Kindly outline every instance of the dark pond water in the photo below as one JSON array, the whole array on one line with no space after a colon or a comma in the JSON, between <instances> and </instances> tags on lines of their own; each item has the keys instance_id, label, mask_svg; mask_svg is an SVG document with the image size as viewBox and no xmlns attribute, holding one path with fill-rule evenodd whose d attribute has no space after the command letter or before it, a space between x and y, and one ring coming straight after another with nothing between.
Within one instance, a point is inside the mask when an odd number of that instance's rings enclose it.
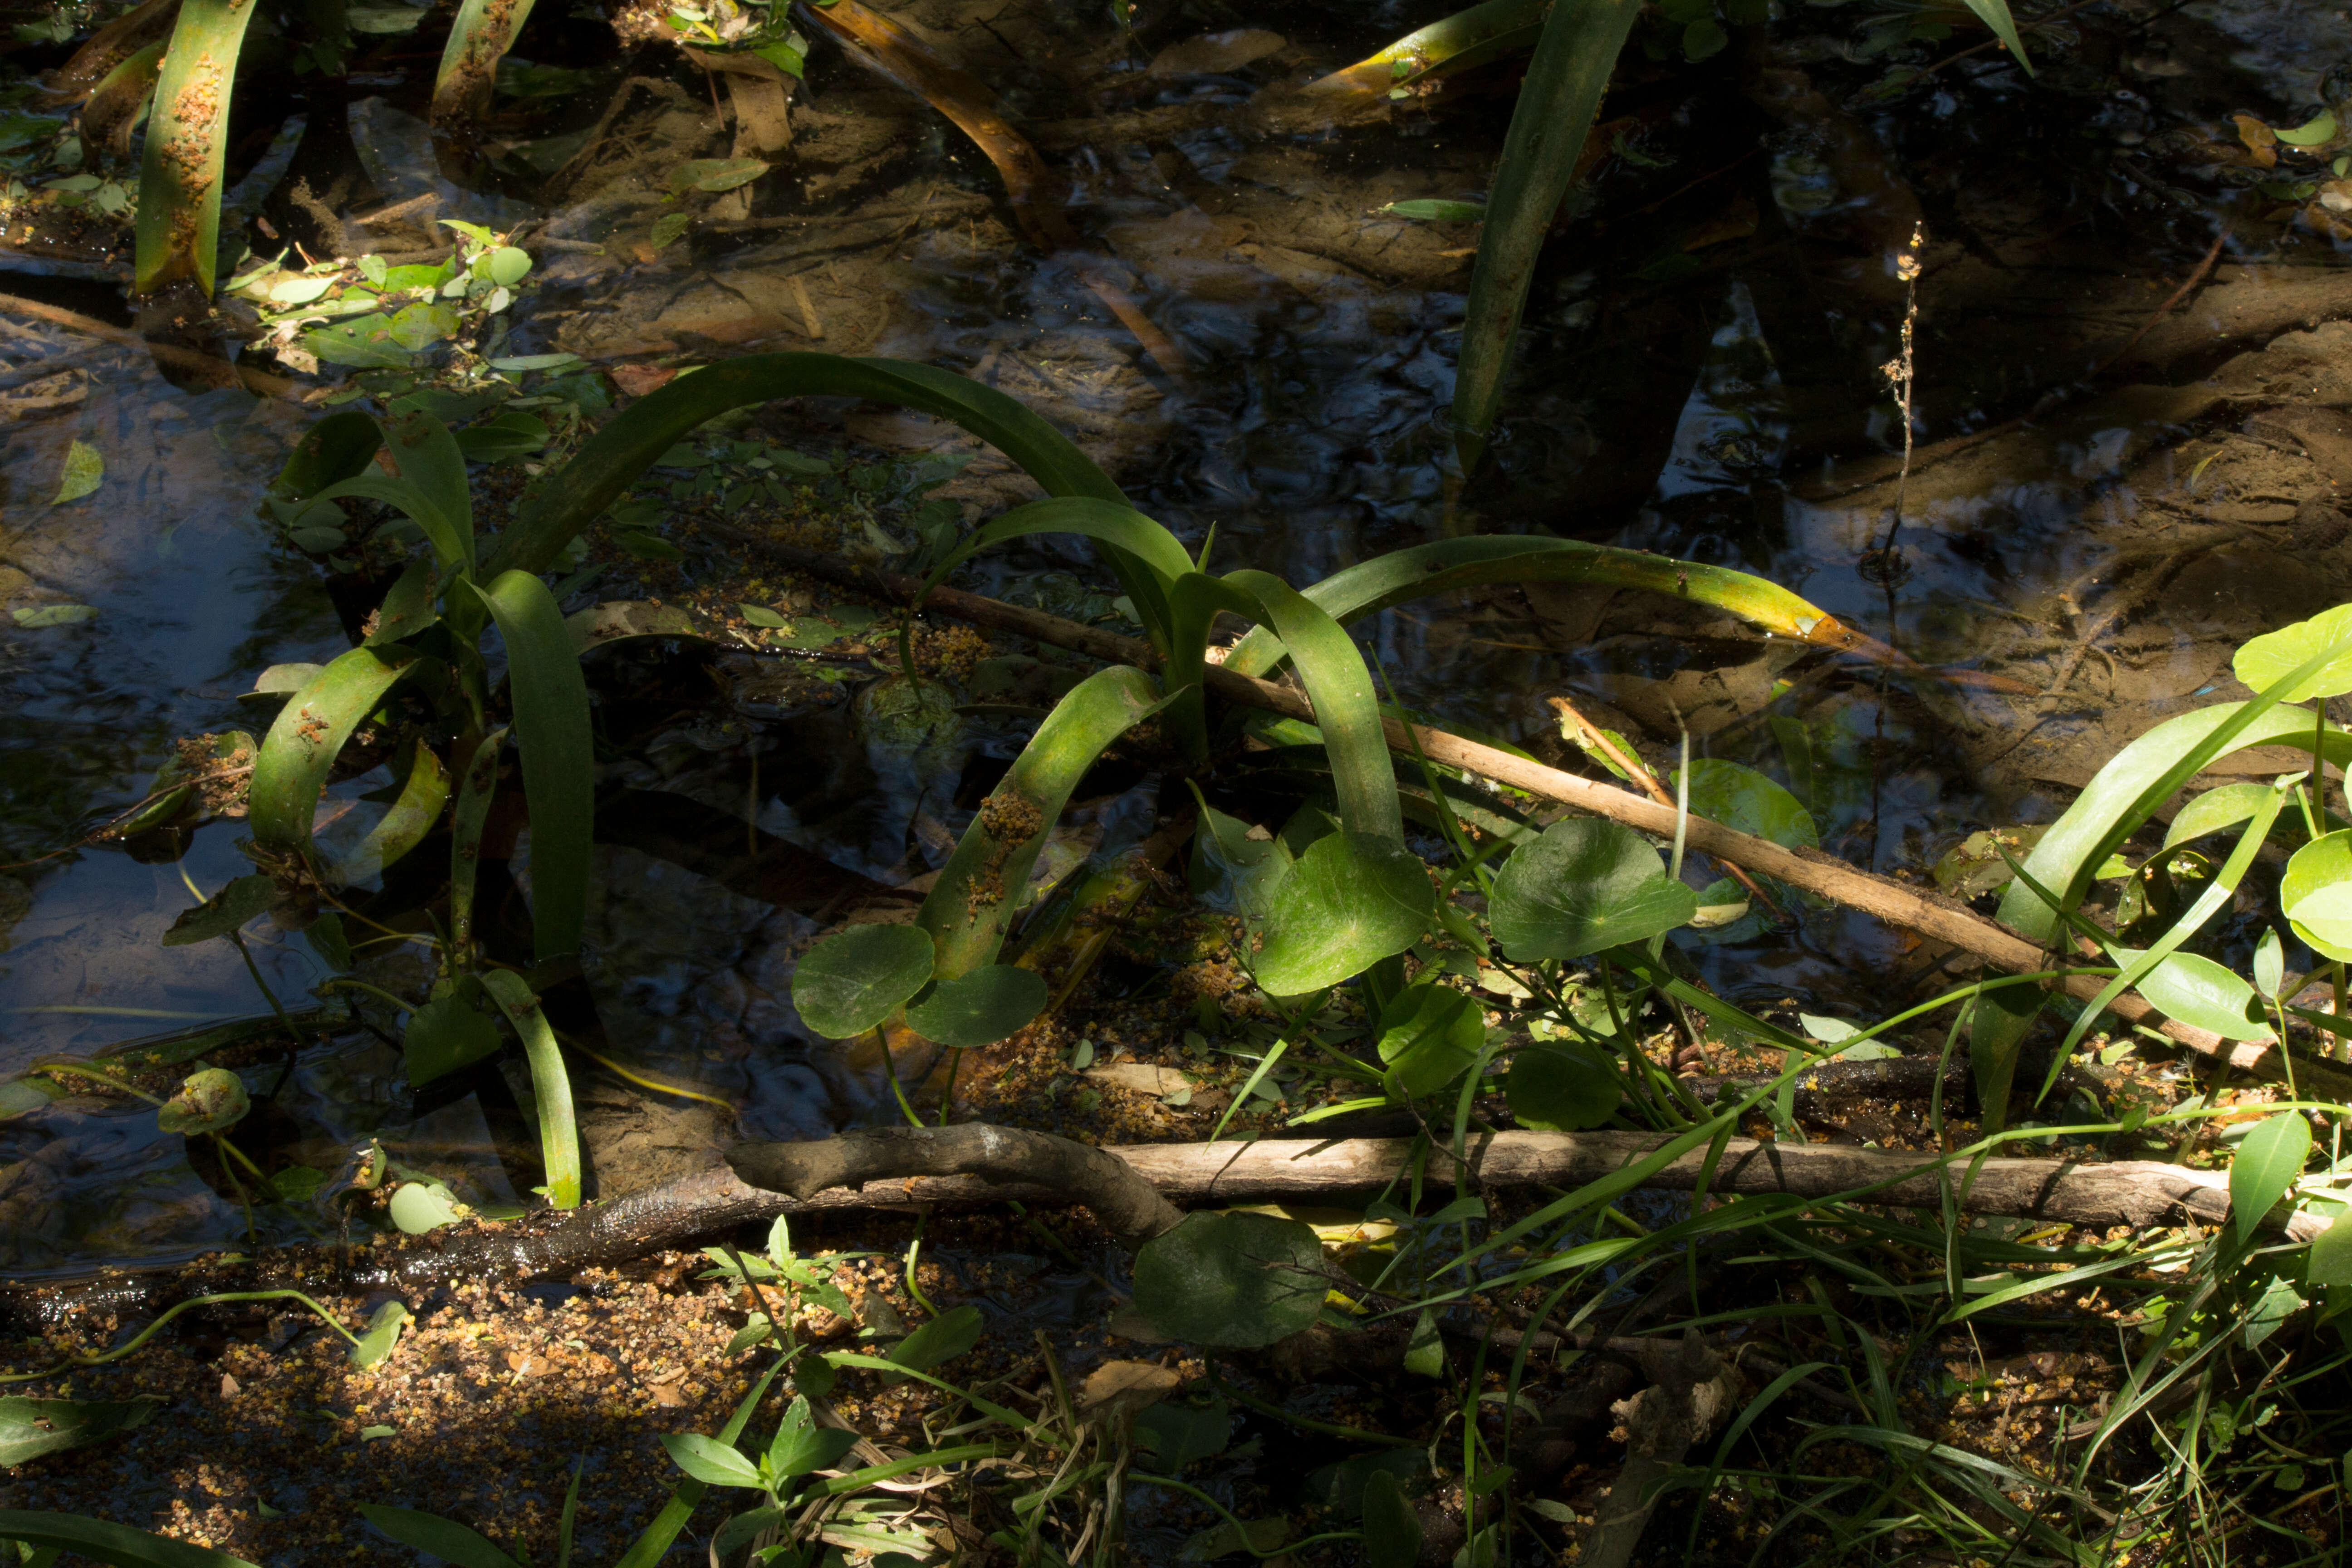
<instances>
[{"instance_id":1,"label":"dark pond water","mask_svg":"<svg viewBox=\"0 0 2352 1568\"><path fill-rule=\"evenodd\" d=\"M1280 8L1278 50L1225 70L1147 77L1131 68L1171 44L1244 23L1223 7L1173 8L1126 52L1093 12L1015 3L974 26L955 0L913 13L992 85L1070 182L1069 214L1182 353L1181 372L1146 358L1072 264L1020 242L992 170L941 117L819 41L787 166L683 244L652 248L667 167L724 152L695 73L645 54L620 67L575 21L536 20L520 52L583 74L548 108L513 108L506 172L466 189L435 162L414 59L353 83L351 139L377 203L532 228L543 285L518 309L518 343L622 363L742 341L744 320L769 321L760 344L897 354L952 366L1038 404L1186 540L1303 584L1376 552L1459 532L1544 531L1757 572L1926 661L2000 674L2021 696L1821 663L1705 611L1564 590L1500 591L1406 607L1360 628L1402 700L1444 722L1559 754L1549 695L1568 694L1663 757L1682 713L1699 753L1750 763L1795 788L1833 851L1881 869L1922 869L1972 826L2047 817L2116 741L2225 686L2234 640L2337 597L2343 572L2326 465L2244 433L2264 407L2333 405L2325 319L2351 308L2323 196L2213 174L2236 113L2290 127L2313 114L2352 40L2343 12L2315 5L2102 5L2035 33L2036 78L1994 51L1951 59L1927 83L1874 99L1891 65L1941 61L1981 34L1871 51L1894 13L1798 5L1698 64L1644 32L1606 109L1611 147L1566 213L1534 287L1505 425L1488 467L1465 480L1444 422L1475 230L1385 216L1385 203L1483 193L1509 109L1510 74L1490 68L1385 124L1264 134L1214 110L1356 58L1442 7ZM226 821L154 865L103 846L36 861L144 793L174 737L268 721L245 694L268 665L326 659L347 643L315 568L278 546L251 508L315 408L231 392L183 392L128 351L89 360L52 406L12 408L0 457L0 573L11 606L89 605L87 622L0 630L0 1074L265 1007L233 949L157 945L173 916L247 868ZM593 991L608 1038L634 1068L733 1103L748 1131L803 1134L881 1110L878 1088L806 1044L784 995L802 917L634 849L601 853ZM886 882L912 875L905 845L963 825L947 798L970 753L1018 743L980 721L890 740L838 710L744 720L704 687L647 726L605 782L683 793ZM70 1100L0 1121L0 1265L20 1273L174 1256L240 1240L245 1224L142 1111ZM373 1136L506 1200L499 1097L412 1098L388 1043L354 1031L305 1048L278 1097L306 1160ZM1859 1016L1917 959L1904 938L1825 910L1700 954L1727 990ZM1927 234L1916 305L1916 466L1903 515L1904 572L1891 588L1859 569L1891 521L1902 416L1882 377L1912 299L1890 262L1916 222ZM0 290L104 310L104 267L20 257ZM1083 548L1038 546L974 569L978 587L1034 593L1045 572L1104 584ZM298 1005L330 973L302 941L263 926L251 949L264 980ZM940 437L921 422L832 409L811 437L919 453ZM1094 804L1107 853L1149 829L1149 790ZM85 499L50 505L72 441L103 454L104 483ZM9 320L12 365L78 349L68 330ZM2228 226L2208 285L2116 358ZM944 492L991 510L1019 492L980 463ZM332 792L356 825L378 774Z\"/></svg>"}]
</instances>

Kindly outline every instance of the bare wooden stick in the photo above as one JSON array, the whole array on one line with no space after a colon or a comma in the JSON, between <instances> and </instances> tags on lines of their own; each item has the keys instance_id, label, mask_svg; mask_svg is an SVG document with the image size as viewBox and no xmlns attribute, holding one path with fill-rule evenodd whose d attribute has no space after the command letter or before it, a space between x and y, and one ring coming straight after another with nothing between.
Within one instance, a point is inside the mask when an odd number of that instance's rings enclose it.
<instances>
[{"instance_id":1,"label":"bare wooden stick","mask_svg":"<svg viewBox=\"0 0 2352 1568\"><path fill-rule=\"evenodd\" d=\"M1852 867L1819 851L1795 851L1695 815L1685 818L1685 845L1721 861L1731 862L1969 952L2010 973L2029 973L2062 967L2058 957L1954 900ZM1391 721L1383 721L1391 747L1410 756L1416 747L1432 760L1662 837L1672 837L1677 823L1674 808L1444 731ZM1115 662L1157 667L1155 652L1139 641L943 585L933 589L918 607ZM2290 1077L2282 1044L2235 1042L2161 1015L2137 994L2127 993L2107 1004L2108 1012L2242 1071L2277 1080ZM867 569L822 552L765 544L766 552L798 570L904 604L921 585L911 577ZM1228 700L1312 721L1314 710L1302 691L1213 666L1207 671L1208 687ZM2308 1056L2295 1058L2293 1076L2301 1088L2339 1101L2352 1101L2352 1070ZM2098 996L2104 981L2087 974L2048 984L2086 1002Z\"/></svg>"}]
</instances>

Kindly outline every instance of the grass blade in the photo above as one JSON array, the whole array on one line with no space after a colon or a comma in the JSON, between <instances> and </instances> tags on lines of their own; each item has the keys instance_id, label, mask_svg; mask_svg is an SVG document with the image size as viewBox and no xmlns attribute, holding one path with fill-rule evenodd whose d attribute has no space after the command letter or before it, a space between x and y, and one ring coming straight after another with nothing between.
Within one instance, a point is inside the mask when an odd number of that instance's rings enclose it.
<instances>
[{"instance_id":1,"label":"grass blade","mask_svg":"<svg viewBox=\"0 0 2352 1568\"><path fill-rule=\"evenodd\" d=\"M531 1073L541 1130L547 1196L551 1206L560 1210L576 1208L581 1202L583 1179L576 1119L566 1069L557 1042L529 985L513 971L488 970L480 974L481 983L509 1019L522 1042Z\"/></svg>"},{"instance_id":2,"label":"grass blade","mask_svg":"<svg viewBox=\"0 0 2352 1568\"><path fill-rule=\"evenodd\" d=\"M417 659L406 649L354 647L329 663L289 699L260 746L251 780L249 820L257 843L264 848L299 856L307 855L317 803L335 758L358 725Z\"/></svg>"},{"instance_id":3,"label":"grass blade","mask_svg":"<svg viewBox=\"0 0 2352 1568\"><path fill-rule=\"evenodd\" d=\"M1001 449L1053 496L1087 496L1124 504L1128 499L1089 458L1038 415L1003 393L951 373L908 362L803 353L749 356L715 364L668 384L626 408L562 468L551 475L488 562L487 570L545 570L567 544L678 439L709 419L740 406L795 395L848 396L916 409L951 421Z\"/></svg>"},{"instance_id":4,"label":"grass blade","mask_svg":"<svg viewBox=\"0 0 2352 1568\"><path fill-rule=\"evenodd\" d=\"M436 73L428 117L436 131L462 129L469 122L478 121L489 111L498 62L507 54L530 14L533 0L463 0L455 16Z\"/></svg>"},{"instance_id":5,"label":"grass blade","mask_svg":"<svg viewBox=\"0 0 2352 1568\"><path fill-rule=\"evenodd\" d=\"M1489 201L1467 305L1452 414L1458 454L1465 472L1476 468L1493 426L1527 292L1540 247L1569 186L1576 163L1640 5L1640 0L1559 0L1547 19L1518 97Z\"/></svg>"},{"instance_id":6,"label":"grass blade","mask_svg":"<svg viewBox=\"0 0 2352 1568\"><path fill-rule=\"evenodd\" d=\"M1794 594L1759 576L1624 549L1549 538L1487 536L1448 540L1391 552L1343 570L1304 590L1304 595L1344 625L1393 605L1451 589L1503 583L1580 583L1639 589L1710 605L1767 631L1814 645L1889 659L1893 652ZM1225 667L1252 676L1264 675L1281 657L1270 634L1255 633L1233 649Z\"/></svg>"},{"instance_id":7,"label":"grass blade","mask_svg":"<svg viewBox=\"0 0 2352 1568\"><path fill-rule=\"evenodd\" d=\"M1966 0L1969 8L1990 27L2030 77L2034 73L2006 0Z\"/></svg>"},{"instance_id":8,"label":"grass blade","mask_svg":"<svg viewBox=\"0 0 2352 1568\"><path fill-rule=\"evenodd\" d=\"M530 822L530 893L535 955L543 961L578 951L583 924L593 812L593 744L585 683L560 609L545 584L529 573L509 570L484 590L469 584L497 622L509 658L509 681Z\"/></svg>"},{"instance_id":9,"label":"grass blade","mask_svg":"<svg viewBox=\"0 0 2352 1568\"><path fill-rule=\"evenodd\" d=\"M1023 888L1073 788L1113 741L1165 705L1159 688L1150 676L1130 667L1116 666L1094 673L1061 699L983 805L946 863L916 921L937 942L936 979L952 980L995 961Z\"/></svg>"},{"instance_id":10,"label":"grass blade","mask_svg":"<svg viewBox=\"0 0 2352 1568\"><path fill-rule=\"evenodd\" d=\"M246 30L258 6L247 0L184 0L163 66L145 136L136 226L135 293L149 294L187 287L209 300L216 275L219 216L232 87Z\"/></svg>"}]
</instances>

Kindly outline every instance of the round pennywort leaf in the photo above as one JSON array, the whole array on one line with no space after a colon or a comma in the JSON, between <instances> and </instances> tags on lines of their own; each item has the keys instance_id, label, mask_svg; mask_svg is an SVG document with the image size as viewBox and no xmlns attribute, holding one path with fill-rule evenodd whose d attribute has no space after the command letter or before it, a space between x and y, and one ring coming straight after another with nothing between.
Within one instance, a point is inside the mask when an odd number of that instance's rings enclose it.
<instances>
[{"instance_id":1,"label":"round pennywort leaf","mask_svg":"<svg viewBox=\"0 0 2352 1568\"><path fill-rule=\"evenodd\" d=\"M1255 978L1265 990L1276 995L1295 995L1335 985L1411 947L1428 929L1434 916L1435 896L1423 863L1400 843L1371 834L1339 832L1316 839L1274 892L1264 947L1255 959Z\"/></svg>"},{"instance_id":2,"label":"round pennywort leaf","mask_svg":"<svg viewBox=\"0 0 2352 1568\"><path fill-rule=\"evenodd\" d=\"M1045 980L1034 972L1005 964L991 964L940 984L907 1010L907 1024L928 1039L950 1047L977 1047L1004 1039L1027 1025L1043 1011L1050 994Z\"/></svg>"},{"instance_id":3,"label":"round pennywort leaf","mask_svg":"<svg viewBox=\"0 0 2352 1568\"><path fill-rule=\"evenodd\" d=\"M1490 908L1492 931L1507 953L1520 962L1578 957L1640 941L1689 922L1699 908L1696 892L1665 875L1659 853L1632 829L1597 819L1572 819L1555 824L1534 843L1514 851L1497 878Z\"/></svg>"},{"instance_id":4,"label":"round pennywort leaf","mask_svg":"<svg viewBox=\"0 0 2352 1568\"><path fill-rule=\"evenodd\" d=\"M793 1000L803 1022L820 1036L848 1039L873 1028L929 981L934 961L934 941L929 933L912 925L856 925L817 942L799 962L792 984Z\"/></svg>"},{"instance_id":5,"label":"round pennywort leaf","mask_svg":"<svg viewBox=\"0 0 2352 1568\"><path fill-rule=\"evenodd\" d=\"M1601 1127L1616 1113L1621 1095L1621 1078L1613 1061L1586 1046L1571 1045L1525 1049L1514 1056L1504 1087L1507 1104L1518 1124L1539 1131L1566 1131Z\"/></svg>"},{"instance_id":6,"label":"round pennywort leaf","mask_svg":"<svg viewBox=\"0 0 2352 1568\"><path fill-rule=\"evenodd\" d=\"M1308 1225L1259 1214L1196 1212L1139 1250L1134 1271L1134 1305L1160 1332L1203 1345L1240 1348L1260 1347L1302 1331L1316 1321L1326 1294L1320 1244Z\"/></svg>"},{"instance_id":7,"label":"round pennywort leaf","mask_svg":"<svg viewBox=\"0 0 2352 1568\"><path fill-rule=\"evenodd\" d=\"M2340 605L2310 618L2253 638L2242 645L2232 660L2232 669L2238 679L2258 693L2315 658L2327 653L2327 661L2288 690L2280 700L2292 703L2352 692L2352 605Z\"/></svg>"},{"instance_id":8,"label":"round pennywort leaf","mask_svg":"<svg viewBox=\"0 0 2352 1568\"><path fill-rule=\"evenodd\" d=\"M2292 856L2281 879L2280 903L2299 938L2323 956L2337 960L2352 959L2352 828L2331 833L2303 847Z\"/></svg>"},{"instance_id":9,"label":"round pennywort leaf","mask_svg":"<svg viewBox=\"0 0 2352 1568\"><path fill-rule=\"evenodd\" d=\"M208 1068L188 1076L179 1091L157 1109L157 1122L161 1131L192 1136L221 1131L241 1120L250 1109L249 1097L239 1077L229 1069Z\"/></svg>"}]
</instances>

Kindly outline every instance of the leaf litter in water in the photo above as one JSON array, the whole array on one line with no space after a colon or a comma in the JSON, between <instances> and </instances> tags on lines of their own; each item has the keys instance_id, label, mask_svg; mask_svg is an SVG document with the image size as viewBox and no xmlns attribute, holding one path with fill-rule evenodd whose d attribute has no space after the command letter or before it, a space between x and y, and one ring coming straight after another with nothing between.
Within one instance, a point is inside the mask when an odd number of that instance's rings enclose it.
<instances>
[{"instance_id":1,"label":"leaf litter in water","mask_svg":"<svg viewBox=\"0 0 2352 1568\"><path fill-rule=\"evenodd\" d=\"M59 489L50 504L61 505L96 492L104 479L104 463L102 456L96 447L77 439L70 442L61 474Z\"/></svg>"},{"instance_id":2,"label":"leaf litter in water","mask_svg":"<svg viewBox=\"0 0 2352 1568\"><path fill-rule=\"evenodd\" d=\"M16 625L30 629L77 624L95 618L100 613L96 606L76 604L60 604L31 608L19 608L11 612Z\"/></svg>"}]
</instances>

